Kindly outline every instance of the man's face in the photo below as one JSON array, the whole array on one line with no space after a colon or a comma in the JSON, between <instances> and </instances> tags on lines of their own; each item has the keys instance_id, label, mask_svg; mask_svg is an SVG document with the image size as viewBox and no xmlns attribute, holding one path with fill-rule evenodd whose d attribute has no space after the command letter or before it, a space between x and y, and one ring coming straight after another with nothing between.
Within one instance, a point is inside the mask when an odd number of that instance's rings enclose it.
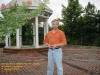
<instances>
[{"instance_id":1,"label":"man's face","mask_svg":"<svg viewBox=\"0 0 100 75\"><path fill-rule=\"evenodd\" d=\"M59 24L58 21L56 21L52 23L53 29L57 29Z\"/></svg>"}]
</instances>

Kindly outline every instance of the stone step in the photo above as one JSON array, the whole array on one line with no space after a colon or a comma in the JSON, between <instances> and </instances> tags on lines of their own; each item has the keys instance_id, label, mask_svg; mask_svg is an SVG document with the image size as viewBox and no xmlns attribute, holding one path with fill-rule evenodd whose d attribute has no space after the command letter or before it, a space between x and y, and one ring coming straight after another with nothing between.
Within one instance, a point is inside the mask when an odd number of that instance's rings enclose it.
<instances>
[{"instance_id":1,"label":"stone step","mask_svg":"<svg viewBox=\"0 0 100 75\"><path fill-rule=\"evenodd\" d=\"M45 48L22 48L18 49L12 48L3 48L3 53L12 53L25 52L29 52L40 51L40 52L44 51L48 51L48 48L44 47Z\"/></svg>"}]
</instances>

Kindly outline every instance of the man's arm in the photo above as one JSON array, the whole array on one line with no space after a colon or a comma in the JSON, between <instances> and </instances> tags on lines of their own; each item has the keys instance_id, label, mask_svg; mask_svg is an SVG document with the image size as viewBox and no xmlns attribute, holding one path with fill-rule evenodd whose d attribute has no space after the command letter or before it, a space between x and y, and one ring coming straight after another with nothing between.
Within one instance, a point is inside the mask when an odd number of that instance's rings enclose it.
<instances>
[{"instance_id":1,"label":"man's arm","mask_svg":"<svg viewBox=\"0 0 100 75\"><path fill-rule=\"evenodd\" d=\"M46 47L51 48L51 46L48 42L48 34L46 34L45 38L43 42L43 43Z\"/></svg>"},{"instance_id":2,"label":"man's arm","mask_svg":"<svg viewBox=\"0 0 100 75\"><path fill-rule=\"evenodd\" d=\"M53 46L47 43L44 44L44 45L49 48L52 48Z\"/></svg>"},{"instance_id":3,"label":"man's arm","mask_svg":"<svg viewBox=\"0 0 100 75\"><path fill-rule=\"evenodd\" d=\"M62 47L67 44L63 43L59 43L61 44L55 44L56 47Z\"/></svg>"},{"instance_id":4,"label":"man's arm","mask_svg":"<svg viewBox=\"0 0 100 75\"><path fill-rule=\"evenodd\" d=\"M56 48L65 46L67 44L63 43L59 43L61 44L56 44L51 46L52 48Z\"/></svg>"}]
</instances>

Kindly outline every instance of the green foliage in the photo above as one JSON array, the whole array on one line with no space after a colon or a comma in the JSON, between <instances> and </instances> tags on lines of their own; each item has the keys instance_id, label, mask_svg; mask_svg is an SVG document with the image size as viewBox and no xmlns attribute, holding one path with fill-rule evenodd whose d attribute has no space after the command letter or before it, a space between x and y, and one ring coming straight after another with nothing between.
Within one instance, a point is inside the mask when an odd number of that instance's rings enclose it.
<instances>
[{"instance_id":1,"label":"green foliage","mask_svg":"<svg viewBox=\"0 0 100 75\"><path fill-rule=\"evenodd\" d=\"M79 29L79 24L78 24L79 22L78 22L82 12L84 11L82 10L82 6L79 4L78 0L74 0L70 2L67 8L65 6L63 6L63 10L62 10L62 17L64 18L61 20L64 23L64 30L66 35L67 35L67 38L69 43L74 43L74 44L78 44L75 41L78 38L78 32L80 31L78 29ZM74 37L73 39L72 37ZM76 35L77 35L77 36ZM76 37L75 36L76 36Z\"/></svg>"},{"instance_id":2,"label":"green foliage","mask_svg":"<svg viewBox=\"0 0 100 75\"><path fill-rule=\"evenodd\" d=\"M26 25L22 27L22 44L25 45L32 45L33 43L33 27L30 23L26 23L28 24L24 24Z\"/></svg>"},{"instance_id":3,"label":"green foliage","mask_svg":"<svg viewBox=\"0 0 100 75\"><path fill-rule=\"evenodd\" d=\"M63 29L64 27L64 31L67 37L69 44L73 44L86 45L94 45L99 46L100 44L98 41L100 40L99 38L100 36L100 15L97 14L97 11L95 5L94 5L89 2L87 6L86 6L84 10L83 9L81 5L79 4L78 0L71 0L73 1L69 2L69 4L67 8L64 6L63 7L62 13L63 19L60 21L62 21L64 25Z\"/></svg>"},{"instance_id":4,"label":"green foliage","mask_svg":"<svg viewBox=\"0 0 100 75\"><path fill-rule=\"evenodd\" d=\"M96 9L95 5L94 5L89 2L88 3L88 4L85 8L85 15L89 16L97 14L96 13Z\"/></svg>"},{"instance_id":5,"label":"green foliage","mask_svg":"<svg viewBox=\"0 0 100 75\"><path fill-rule=\"evenodd\" d=\"M22 36L22 45L32 45L33 43L33 28L31 24L29 22L27 25L26 23L24 27L23 25L22 32L23 35ZM39 44L43 44L44 36L43 37L44 33L44 28L43 27L39 27ZM12 46L16 45L16 36L15 35L11 35L11 44Z\"/></svg>"},{"instance_id":6,"label":"green foliage","mask_svg":"<svg viewBox=\"0 0 100 75\"><path fill-rule=\"evenodd\" d=\"M83 36L82 38L84 39L83 44L86 45L95 45L93 44L96 40L96 36L98 35L96 25L97 25L96 20L97 20L96 15L97 15L96 12L97 14L95 6L89 2L87 6L86 6L84 11L85 13L83 17L83 23L82 30L84 30L83 34L82 32Z\"/></svg>"},{"instance_id":7,"label":"green foliage","mask_svg":"<svg viewBox=\"0 0 100 75\"><path fill-rule=\"evenodd\" d=\"M3 18L0 18L0 40L1 38L1 37L6 35L9 34L15 34L16 33L16 29L17 29L22 26L24 26L27 22L33 18L34 18L40 14L44 14L45 4L46 3L41 3L39 7L35 10L33 10L29 12L28 13L28 8L30 5L31 4L25 5L25 4L21 6L18 6L17 4L12 7L13 8L6 9L2 9L2 11L1 11L3 15Z\"/></svg>"},{"instance_id":8,"label":"green foliage","mask_svg":"<svg viewBox=\"0 0 100 75\"><path fill-rule=\"evenodd\" d=\"M39 44L43 44L44 36L44 28L43 27L39 27Z\"/></svg>"}]
</instances>

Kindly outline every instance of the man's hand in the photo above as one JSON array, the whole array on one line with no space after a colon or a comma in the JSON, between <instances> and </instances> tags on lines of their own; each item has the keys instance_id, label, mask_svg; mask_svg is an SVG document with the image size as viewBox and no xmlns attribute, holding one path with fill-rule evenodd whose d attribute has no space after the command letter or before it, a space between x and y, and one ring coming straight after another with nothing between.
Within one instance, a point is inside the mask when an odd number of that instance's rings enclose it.
<instances>
[{"instance_id":1,"label":"man's hand","mask_svg":"<svg viewBox=\"0 0 100 75\"><path fill-rule=\"evenodd\" d=\"M48 48L52 48L52 45L48 44Z\"/></svg>"},{"instance_id":2,"label":"man's hand","mask_svg":"<svg viewBox=\"0 0 100 75\"><path fill-rule=\"evenodd\" d=\"M52 45L53 50L54 49L58 47L62 47L66 44L62 43L59 43L61 44L56 44Z\"/></svg>"},{"instance_id":3,"label":"man's hand","mask_svg":"<svg viewBox=\"0 0 100 75\"><path fill-rule=\"evenodd\" d=\"M54 49L60 46L61 47L65 45L66 44L60 43L62 44L56 44L52 45L48 44L45 45L49 48L53 48Z\"/></svg>"},{"instance_id":4,"label":"man's hand","mask_svg":"<svg viewBox=\"0 0 100 75\"><path fill-rule=\"evenodd\" d=\"M52 48L55 49L57 47L56 44L55 45L51 45Z\"/></svg>"},{"instance_id":5,"label":"man's hand","mask_svg":"<svg viewBox=\"0 0 100 75\"><path fill-rule=\"evenodd\" d=\"M47 43L48 44L44 44L49 48L53 48L53 45L51 45Z\"/></svg>"},{"instance_id":6,"label":"man's hand","mask_svg":"<svg viewBox=\"0 0 100 75\"><path fill-rule=\"evenodd\" d=\"M55 49L56 47L56 45L53 45L47 44L48 48L52 48Z\"/></svg>"}]
</instances>

